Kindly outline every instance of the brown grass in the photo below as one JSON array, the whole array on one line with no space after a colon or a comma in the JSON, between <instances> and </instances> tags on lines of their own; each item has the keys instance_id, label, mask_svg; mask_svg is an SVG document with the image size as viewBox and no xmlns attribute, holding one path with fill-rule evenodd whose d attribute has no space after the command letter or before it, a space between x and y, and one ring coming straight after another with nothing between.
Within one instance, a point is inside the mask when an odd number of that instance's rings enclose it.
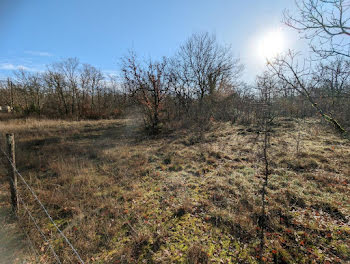
<instances>
[{"instance_id":1,"label":"brown grass","mask_svg":"<svg viewBox=\"0 0 350 264\"><path fill-rule=\"evenodd\" d=\"M83 121L78 122L58 121L17 120L0 123L0 132L12 131L16 133L18 168L34 188L58 224L76 247L87 263L257 263L258 232L257 221L260 210L261 166L261 139L256 129L224 123L213 123L202 139L189 130L182 130L166 136L146 137L135 120ZM270 158L273 170L268 188L268 217L266 261L280 263L308 263L312 261L319 263L344 263L350 260L349 194L350 144L317 124L313 119L297 123L287 120L279 120L272 133ZM20 186L23 195L62 258L73 260L73 256L31 199L29 194ZM47 246L42 243L38 235L33 231L31 235L47 260L51 260ZM300 130L300 152L296 152L296 133ZM34 227L23 217L28 223L28 231Z\"/></svg>"}]
</instances>

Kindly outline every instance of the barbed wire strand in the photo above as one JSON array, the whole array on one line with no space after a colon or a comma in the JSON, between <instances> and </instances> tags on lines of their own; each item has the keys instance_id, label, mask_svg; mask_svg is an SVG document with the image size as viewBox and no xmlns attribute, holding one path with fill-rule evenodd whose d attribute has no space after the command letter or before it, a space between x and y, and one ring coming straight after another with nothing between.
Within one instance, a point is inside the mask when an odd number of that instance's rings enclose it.
<instances>
[{"instance_id":1,"label":"barbed wire strand","mask_svg":"<svg viewBox=\"0 0 350 264\"><path fill-rule=\"evenodd\" d=\"M40 255L36 249L28 233L20 223L19 222L19 226L22 230L22 231L25 235L30 245L30 247L34 253L36 261L38 259ZM0 189L1 189L5 186L1 186ZM12 177L11 180L13 183ZM0 149L2 150L1 147Z\"/></svg>"},{"instance_id":2,"label":"barbed wire strand","mask_svg":"<svg viewBox=\"0 0 350 264\"><path fill-rule=\"evenodd\" d=\"M45 207L39 199L35 192L34 191L28 184L25 180L24 178L18 171L14 165L11 160L6 153L5 151L0 148L1 151L5 156L8 160L15 172L20 178L22 182L26 185L27 188L31 193L35 199L39 204L45 213L56 229L59 233L64 239L70 247L78 259L81 264L85 264L83 260L81 258L77 251L68 239L56 224L51 216Z\"/></svg>"},{"instance_id":3,"label":"barbed wire strand","mask_svg":"<svg viewBox=\"0 0 350 264\"><path fill-rule=\"evenodd\" d=\"M22 230L22 231L25 235L30 245L30 247L34 253L34 254L36 258L37 260L40 255L37 250L36 250L32 240L31 239L29 235L25 230L23 226L20 223L19 226ZM12 179L11 180L12 182Z\"/></svg>"},{"instance_id":4,"label":"barbed wire strand","mask_svg":"<svg viewBox=\"0 0 350 264\"><path fill-rule=\"evenodd\" d=\"M49 246L54 256L58 262L58 263L62 263L56 253L48 239L47 239L45 235L41 229L38 225L37 222L32 215L28 208L19 194L18 193L18 198L22 204L26 212L29 216L33 222L35 226L45 241Z\"/></svg>"}]
</instances>

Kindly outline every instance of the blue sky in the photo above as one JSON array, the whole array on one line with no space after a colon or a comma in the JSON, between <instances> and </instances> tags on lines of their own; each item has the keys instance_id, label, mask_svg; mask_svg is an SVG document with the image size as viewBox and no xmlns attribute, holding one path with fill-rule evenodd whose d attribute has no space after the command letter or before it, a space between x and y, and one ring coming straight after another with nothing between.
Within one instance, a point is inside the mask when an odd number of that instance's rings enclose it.
<instances>
[{"instance_id":1,"label":"blue sky","mask_svg":"<svg viewBox=\"0 0 350 264\"><path fill-rule=\"evenodd\" d=\"M287 28L281 23L282 17L282 12L285 8L294 9L293 0L123 0L30 0L0 0L0 77L12 74L13 70L20 67L32 71L39 71L44 70L46 65L64 58L73 57L79 58L81 62L92 64L106 73L118 73L119 59L131 49L144 58L158 58L164 55L171 56L176 50L192 33L207 31L215 34L219 42L231 45L235 55L240 57L246 68L244 75L245 80L251 82L263 68L264 62L256 56L256 45L266 33L281 27L285 35L288 48L306 51L306 45L298 37L297 33Z\"/></svg>"}]
</instances>

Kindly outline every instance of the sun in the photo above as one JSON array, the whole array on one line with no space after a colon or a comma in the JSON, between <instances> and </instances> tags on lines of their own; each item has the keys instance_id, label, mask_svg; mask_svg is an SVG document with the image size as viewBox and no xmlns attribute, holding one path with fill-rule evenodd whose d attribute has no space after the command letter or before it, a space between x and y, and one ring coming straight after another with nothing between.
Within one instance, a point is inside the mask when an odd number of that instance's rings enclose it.
<instances>
[{"instance_id":1,"label":"sun","mask_svg":"<svg viewBox=\"0 0 350 264\"><path fill-rule=\"evenodd\" d=\"M266 61L266 60L270 60L272 59L281 53L282 53L285 47L285 37L282 31L280 30L275 30L267 33L262 36L258 43L258 53L259 57Z\"/></svg>"}]
</instances>

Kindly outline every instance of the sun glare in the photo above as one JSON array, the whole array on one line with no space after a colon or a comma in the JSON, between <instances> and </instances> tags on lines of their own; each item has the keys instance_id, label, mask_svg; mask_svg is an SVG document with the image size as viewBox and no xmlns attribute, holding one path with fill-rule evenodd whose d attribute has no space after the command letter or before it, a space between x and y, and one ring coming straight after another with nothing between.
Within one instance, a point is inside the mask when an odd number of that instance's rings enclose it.
<instances>
[{"instance_id":1,"label":"sun glare","mask_svg":"<svg viewBox=\"0 0 350 264\"><path fill-rule=\"evenodd\" d=\"M267 33L263 36L261 38L258 44L258 53L261 58L265 60L271 60L283 51L285 47L285 38L283 32L280 30L276 30Z\"/></svg>"}]
</instances>

